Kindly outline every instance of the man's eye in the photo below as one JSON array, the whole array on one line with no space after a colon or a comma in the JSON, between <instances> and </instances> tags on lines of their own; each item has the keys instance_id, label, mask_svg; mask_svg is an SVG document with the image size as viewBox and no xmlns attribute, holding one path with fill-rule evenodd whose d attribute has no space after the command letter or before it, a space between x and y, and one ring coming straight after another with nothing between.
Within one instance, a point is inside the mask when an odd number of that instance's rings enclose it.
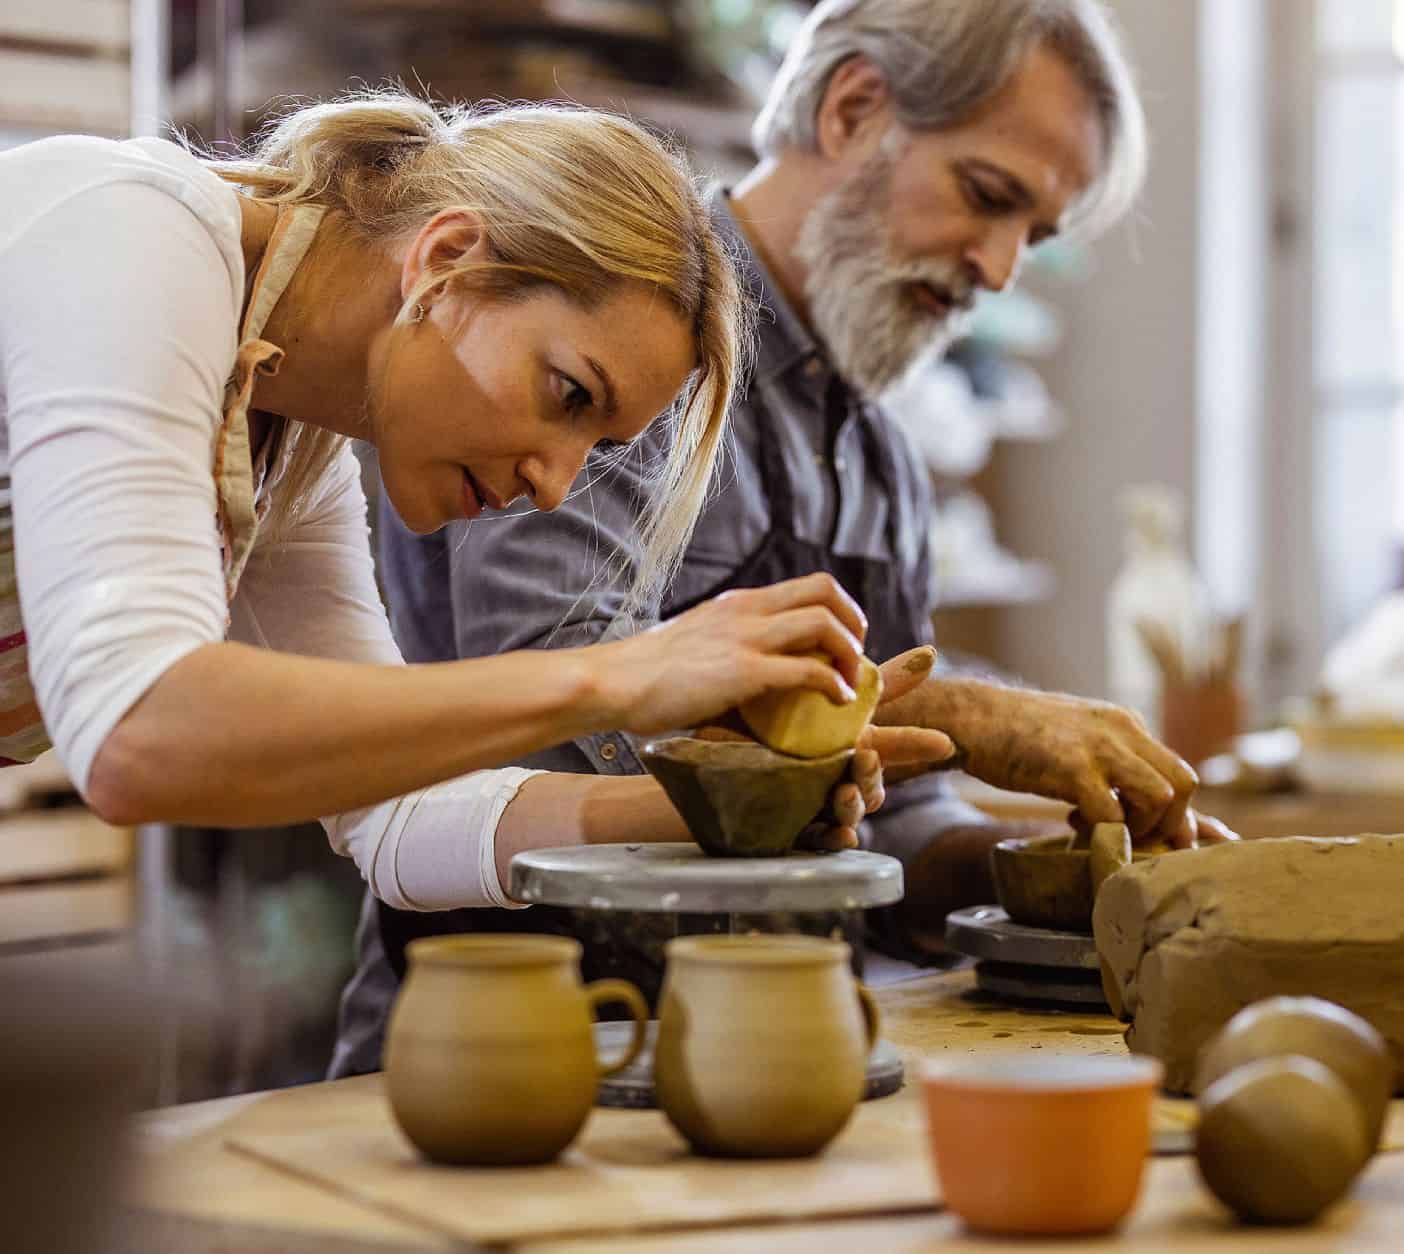
<instances>
[{"instance_id":1,"label":"man's eye","mask_svg":"<svg viewBox=\"0 0 1404 1254\"><path fill-rule=\"evenodd\" d=\"M973 179L965 181L967 194L973 205L982 211L992 213L1002 213L1010 211L1013 207L1012 202L1006 197L994 192Z\"/></svg>"}]
</instances>

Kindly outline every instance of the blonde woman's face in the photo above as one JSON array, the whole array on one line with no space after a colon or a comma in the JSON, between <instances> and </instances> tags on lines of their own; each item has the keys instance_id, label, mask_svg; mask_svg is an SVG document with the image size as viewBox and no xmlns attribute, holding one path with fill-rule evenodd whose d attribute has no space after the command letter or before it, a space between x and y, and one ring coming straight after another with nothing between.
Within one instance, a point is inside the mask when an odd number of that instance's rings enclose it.
<instances>
[{"instance_id":1,"label":"blonde woman's face","mask_svg":"<svg viewBox=\"0 0 1404 1254\"><path fill-rule=\"evenodd\" d=\"M385 350L372 365L368 401L384 488L406 526L423 535L455 520L503 509L522 497L540 509L558 508L593 447L632 442L674 401L695 364L695 341L688 325L663 297L641 284L625 283L596 307L585 311L552 288L509 302L449 296L436 301L422 321L394 327Z\"/></svg>"}]
</instances>

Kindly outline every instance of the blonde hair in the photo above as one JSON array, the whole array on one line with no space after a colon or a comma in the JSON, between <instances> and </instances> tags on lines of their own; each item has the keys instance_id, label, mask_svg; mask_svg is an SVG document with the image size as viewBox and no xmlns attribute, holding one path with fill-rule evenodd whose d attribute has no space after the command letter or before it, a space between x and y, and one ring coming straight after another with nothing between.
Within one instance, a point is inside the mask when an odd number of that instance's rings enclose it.
<instances>
[{"instance_id":1,"label":"blonde hair","mask_svg":"<svg viewBox=\"0 0 1404 1254\"><path fill-rule=\"evenodd\" d=\"M881 71L889 86L899 120L911 130L941 130L958 124L999 93L1035 46L1045 46L1065 60L1093 101L1104 133L1104 154L1099 177L1070 215L1070 227L1091 235L1111 225L1133 206L1144 183L1147 166L1147 128L1132 69L1112 14L1102 0L823 0L810 11L790 46L752 129L753 144L761 155L775 155L787 147L813 150L817 113L834 71L844 62L861 54Z\"/></svg>"},{"instance_id":2,"label":"blonde hair","mask_svg":"<svg viewBox=\"0 0 1404 1254\"><path fill-rule=\"evenodd\" d=\"M269 123L242 159L210 162L219 175L266 203L324 205L372 242L410 236L443 208L469 208L484 220L493 258L486 262L460 262L427 274L404 301L397 318L405 319L429 290L450 284L491 299L513 300L541 287L555 288L587 309L595 306L629 279L649 285L665 298L694 331L697 364L669 416L674 436L640 524L642 555L629 596L630 609L641 609L675 573L710 485L733 391L747 369L751 312L742 295L736 265L713 228L698 185L677 153L627 118L566 106L439 106L395 89L378 88L299 108ZM280 493L295 510L342 441L320 427L298 431Z\"/></svg>"}]
</instances>

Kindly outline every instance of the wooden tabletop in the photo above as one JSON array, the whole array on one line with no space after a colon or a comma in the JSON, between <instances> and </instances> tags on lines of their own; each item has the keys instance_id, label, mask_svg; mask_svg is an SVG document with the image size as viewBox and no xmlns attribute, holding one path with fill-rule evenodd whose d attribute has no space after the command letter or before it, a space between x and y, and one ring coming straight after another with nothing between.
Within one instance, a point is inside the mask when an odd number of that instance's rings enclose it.
<instances>
[{"instance_id":1,"label":"wooden tabletop","mask_svg":"<svg viewBox=\"0 0 1404 1254\"><path fill-rule=\"evenodd\" d=\"M388 1251L467 1250L478 1248L453 1241L406 1217L396 1217L231 1150L230 1139L314 1122L331 1139L338 1135L338 1110L364 1104L367 1090L380 1080L365 1078L171 1108L144 1116L138 1136L138 1151L116 1248L152 1254L274 1254L384 1254ZM1326 1223L1303 1230L1245 1229L1232 1224L1202 1188L1188 1156L1152 1159L1139 1207L1118 1235L1084 1243L1089 1247L1122 1250L1287 1250L1396 1251L1404 1228L1404 1155L1391 1153L1378 1156L1348 1202L1333 1211ZM1040 1050L1052 1052L1119 1053L1124 1050L1116 1023L1107 1016L998 1007L974 993L968 972L927 976L877 991L886 1035L910 1062L957 1053ZM869 1249L898 1252L943 1249L1029 1254L1045 1245L972 1237L955 1217L933 1209L929 1214L715 1229L697 1232L528 1243L511 1247L522 1254L596 1254L605 1250L779 1254ZM616 1112L598 1111L591 1118L608 1120Z\"/></svg>"}]
</instances>

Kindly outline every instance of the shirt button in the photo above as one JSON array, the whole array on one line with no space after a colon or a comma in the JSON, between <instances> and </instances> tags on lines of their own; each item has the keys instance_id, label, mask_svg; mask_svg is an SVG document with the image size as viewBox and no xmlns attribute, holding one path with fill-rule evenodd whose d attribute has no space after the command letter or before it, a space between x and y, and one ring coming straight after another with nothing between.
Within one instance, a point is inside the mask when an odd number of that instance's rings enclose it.
<instances>
[{"instance_id":1,"label":"shirt button","mask_svg":"<svg viewBox=\"0 0 1404 1254\"><path fill-rule=\"evenodd\" d=\"M607 742L601 746L600 753L603 760L608 761L613 761L617 757L618 749L613 743Z\"/></svg>"},{"instance_id":2,"label":"shirt button","mask_svg":"<svg viewBox=\"0 0 1404 1254\"><path fill-rule=\"evenodd\" d=\"M823 362L816 356L811 356L804 366L804 373L810 378L816 378L823 372Z\"/></svg>"}]
</instances>

